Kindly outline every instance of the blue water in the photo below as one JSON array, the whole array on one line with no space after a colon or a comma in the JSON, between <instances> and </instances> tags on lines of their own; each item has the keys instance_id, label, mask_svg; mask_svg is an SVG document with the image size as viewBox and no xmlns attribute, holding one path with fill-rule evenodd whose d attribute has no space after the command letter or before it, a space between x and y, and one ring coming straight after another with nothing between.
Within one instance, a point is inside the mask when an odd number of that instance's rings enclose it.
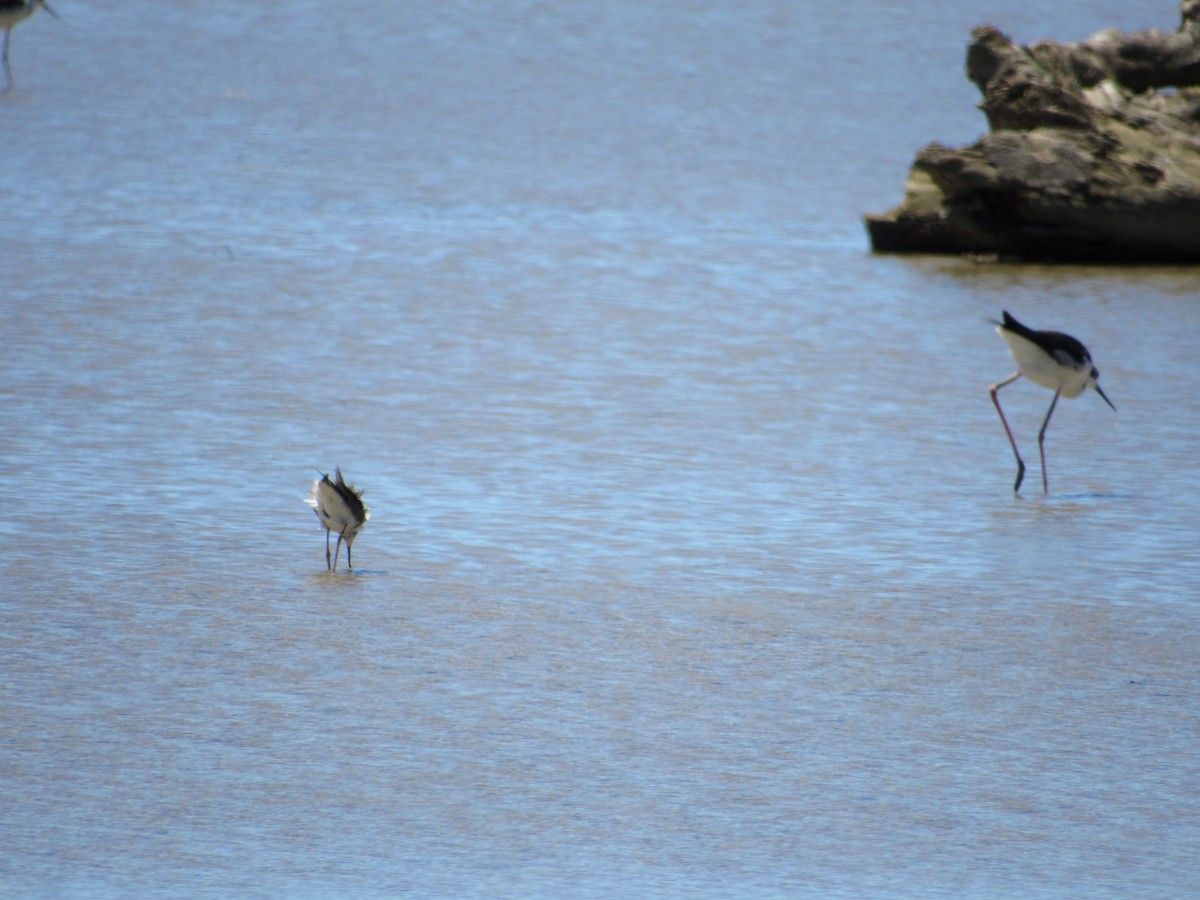
<instances>
[{"instance_id":1,"label":"blue water","mask_svg":"<svg viewBox=\"0 0 1200 900\"><path fill-rule=\"evenodd\" d=\"M927 141L968 144L986 128L961 64L971 26L990 21L1020 40L1084 38L1101 28L1175 27L1177 12L1089 1L1036 12L1012 2L801 9L785 3L425 4L165 4L145 8L60 2L13 31L15 90L1 98L0 469L7 487L0 562L0 893L8 896L1177 897L1198 894L1200 494L1194 472L1200 427L1198 274L1191 269L1026 266L870 255L859 217L896 204L911 157ZM1090 347L1117 414L1093 394L1059 404L1047 436L1050 494L1041 495L1036 436L1051 395L1022 379L1000 393L1029 468L1021 497L1013 497L1014 460L986 390L1013 366L988 320L1006 308L1033 326L1069 330ZM303 498L313 477L340 464L373 513L355 545L354 572L325 573L324 536Z\"/></svg>"}]
</instances>

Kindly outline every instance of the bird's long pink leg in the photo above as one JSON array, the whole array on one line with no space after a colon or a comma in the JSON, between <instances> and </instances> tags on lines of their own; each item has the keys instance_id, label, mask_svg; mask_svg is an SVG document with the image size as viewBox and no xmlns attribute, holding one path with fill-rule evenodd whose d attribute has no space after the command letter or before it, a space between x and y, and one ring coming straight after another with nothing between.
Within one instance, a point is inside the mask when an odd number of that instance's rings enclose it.
<instances>
[{"instance_id":1,"label":"bird's long pink leg","mask_svg":"<svg viewBox=\"0 0 1200 900\"><path fill-rule=\"evenodd\" d=\"M1043 478L1043 487L1044 493L1048 493L1048 487L1045 458L1044 449L1044 436L1052 414L1061 393L1061 389L1056 392L1048 411L1038 437L1039 447L1040 452Z\"/></svg>"},{"instance_id":2,"label":"bird's long pink leg","mask_svg":"<svg viewBox=\"0 0 1200 900\"><path fill-rule=\"evenodd\" d=\"M1011 445L1018 467L1014 488L1014 493L1018 492L1024 476L1025 465L1021 457L1016 443L1005 417L997 396L998 390L1021 377L1021 373L1018 371L1008 378L990 386L989 391L992 400L997 410Z\"/></svg>"},{"instance_id":3,"label":"bird's long pink leg","mask_svg":"<svg viewBox=\"0 0 1200 900\"><path fill-rule=\"evenodd\" d=\"M336 572L336 567L341 544L343 540L343 536L340 532L335 548L333 562L331 571Z\"/></svg>"}]
</instances>

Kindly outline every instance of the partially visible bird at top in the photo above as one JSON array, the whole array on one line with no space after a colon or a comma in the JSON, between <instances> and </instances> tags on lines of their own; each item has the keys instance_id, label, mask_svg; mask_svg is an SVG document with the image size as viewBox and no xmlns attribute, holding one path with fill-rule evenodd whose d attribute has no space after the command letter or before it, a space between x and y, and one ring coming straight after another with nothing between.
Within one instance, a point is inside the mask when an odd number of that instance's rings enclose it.
<instances>
[{"instance_id":1,"label":"partially visible bird at top","mask_svg":"<svg viewBox=\"0 0 1200 900\"><path fill-rule=\"evenodd\" d=\"M315 514L326 531L326 558L328 571L335 572L341 544L344 540L347 547L347 567L352 570L351 549L353 541L370 517L370 510L361 500L363 492L346 483L339 467L335 469L335 479L331 480L327 474L322 473L321 479L314 481L305 502L313 508ZM330 557L329 539L330 532L335 532L339 535L331 563Z\"/></svg>"},{"instance_id":2,"label":"partially visible bird at top","mask_svg":"<svg viewBox=\"0 0 1200 900\"><path fill-rule=\"evenodd\" d=\"M1024 476L1025 466L998 400L997 391L1024 375L1039 385L1054 390L1055 394L1038 435L1043 481L1043 492L1048 493L1044 446L1045 432L1059 397L1076 398L1088 388L1093 388L1115 412L1115 407L1097 383L1099 373L1084 345L1074 337L1063 333L1030 329L1004 311L1002 321L994 321L997 333L1004 339L1017 366L1017 373L989 387L989 391L1011 444L1018 466L1014 492L1018 492Z\"/></svg>"},{"instance_id":3,"label":"partially visible bird at top","mask_svg":"<svg viewBox=\"0 0 1200 900\"><path fill-rule=\"evenodd\" d=\"M9 62L9 46L12 29L33 14L39 7L43 8L55 18L59 18L58 14L43 0L0 0L0 27L5 30L2 57L6 78L6 85L5 92L11 91L15 85Z\"/></svg>"}]
</instances>

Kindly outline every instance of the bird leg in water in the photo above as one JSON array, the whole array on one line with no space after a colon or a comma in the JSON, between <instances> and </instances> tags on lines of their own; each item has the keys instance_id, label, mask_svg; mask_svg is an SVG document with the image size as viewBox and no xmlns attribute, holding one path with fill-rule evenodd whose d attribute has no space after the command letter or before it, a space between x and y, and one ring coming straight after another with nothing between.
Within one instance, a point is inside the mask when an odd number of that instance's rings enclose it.
<instances>
[{"instance_id":1,"label":"bird leg in water","mask_svg":"<svg viewBox=\"0 0 1200 900\"><path fill-rule=\"evenodd\" d=\"M1044 493L1048 493L1048 486L1044 448L1044 436L1054 409L1061 393L1061 389L1056 392L1045 418L1038 437L1043 479L1043 487Z\"/></svg>"},{"instance_id":2,"label":"bird leg in water","mask_svg":"<svg viewBox=\"0 0 1200 900\"><path fill-rule=\"evenodd\" d=\"M1006 379L993 385L989 389L992 400L997 410L1011 445L1018 467L1017 474L1013 490L1017 493L1023 480L1025 469L1025 465L1021 457L1016 443L1005 417L997 396L998 390L1022 377L1019 371ZM1044 456L1043 454L1043 476L1045 480Z\"/></svg>"},{"instance_id":3,"label":"bird leg in water","mask_svg":"<svg viewBox=\"0 0 1200 900\"><path fill-rule=\"evenodd\" d=\"M11 32L11 27L5 30L2 58L6 79L6 85L5 92L11 91L14 86L9 60L9 43Z\"/></svg>"},{"instance_id":4,"label":"bird leg in water","mask_svg":"<svg viewBox=\"0 0 1200 900\"><path fill-rule=\"evenodd\" d=\"M334 556L331 571L336 572L336 568L338 557L340 553L340 547L343 540L343 533L339 533L335 548Z\"/></svg>"}]
</instances>

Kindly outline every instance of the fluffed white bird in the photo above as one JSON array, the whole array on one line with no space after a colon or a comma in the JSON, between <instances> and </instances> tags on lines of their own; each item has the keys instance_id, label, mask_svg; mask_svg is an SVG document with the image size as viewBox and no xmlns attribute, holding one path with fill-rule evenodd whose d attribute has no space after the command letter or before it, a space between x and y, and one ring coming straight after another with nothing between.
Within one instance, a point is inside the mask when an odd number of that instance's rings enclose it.
<instances>
[{"instance_id":1,"label":"fluffed white bird","mask_svg":"<svg viewBox=\"0 0 1200 900\"><path fill-rule=\"evenodd\" d=\"M335 470L335 479L331 480L327 474L322 474L322 478L314 481L305 502L312 507L317 517L326 531L326 549L327 571L336 572L337 559L343 539L347 547L347 567L352 570L351 547L354 539L370 518L370 510L361 500L363 492L346 483L338 466ZM338 539L331 563L330 557L329 540L330 532L338 533Z\"/></svg>"}]
</instances>

